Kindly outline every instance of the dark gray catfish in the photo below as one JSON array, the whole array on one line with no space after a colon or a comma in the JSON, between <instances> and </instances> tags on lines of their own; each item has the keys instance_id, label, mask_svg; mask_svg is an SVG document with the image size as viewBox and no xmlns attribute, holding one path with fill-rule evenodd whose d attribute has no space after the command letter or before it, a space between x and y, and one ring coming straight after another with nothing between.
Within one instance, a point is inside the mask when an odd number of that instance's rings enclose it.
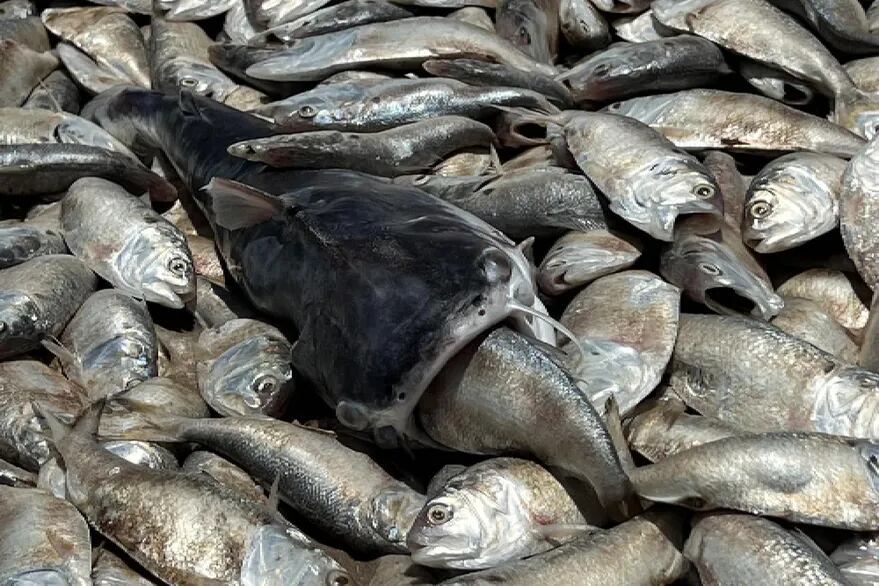
<instances>
[{"instance_id":1,"label":"dark gray catfish","mask_svg":"<svg viewBox=\"0 0 879 586\"><path fill-rule=\"evenodd\" d=\"M184 93L179 100L153 92L129 89L113 92L95 106L93 115L122 141L143 142L162 149L190 186L210 220L230 272L259 311L293 325L300 333L293 355L296 369L313 383L346 426L362 429L391 427L399 433L407 427L412 410L431 379L448 360L478 334L515 313L523 329L535 331L538 322L528 323L524 316L538 306L531 267L523 254L501 233L471 215L416 188L399 186L356 172L275 170L228 155L226 150L233 142L270 135L271 124L203 98ZM238 182L215 180L207 193L201 189L214 177L232 178Z\"/></svg>"}]
</instances>

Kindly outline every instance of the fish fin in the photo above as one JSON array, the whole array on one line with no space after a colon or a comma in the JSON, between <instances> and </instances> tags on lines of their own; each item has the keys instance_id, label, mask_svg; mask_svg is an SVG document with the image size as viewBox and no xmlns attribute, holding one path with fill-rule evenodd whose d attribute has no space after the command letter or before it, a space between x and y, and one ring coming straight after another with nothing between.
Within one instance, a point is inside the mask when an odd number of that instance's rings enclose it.
<instances>
[{"instance_id":1,"label":"fish fin","mask_svg":"<svg viewBox=\"0 0 879 586\"><path fill-rule=\"evenodd\" d=\"M49 427L49 431L52 442L57 445L63 441L66 436L68 436L72 429L57 418L34 401L30 401L33 412L43 419Z\"/></svg>"},{"instance_id":2,"label":"fish fin","mask_svg":"<svg viewBox=\"0 0 879 586\"><path fill-rule=\"evenodd\" d=\"M580 524L559 524L541 525L536 530L539 535L545 540L557 546L562 544L584 533L596 531L596 528L586 523Z\"/></svg>"},{"instance_id":3,"label":"fish fin","mask_svg":"<svg viewBox=\"0 0 879 586\"><path fill-rule=\"evenodd\" d=\"M269 194L238 182L220 178L213 178L208 185L203 188L211 197L211 205L216 223L225 228L231 230L243 229L266 221L280 213L284 207L281 200Z\"/></svg>"},{"instance_id":4,"label":"fish fin","mask_svg":"<svg viewBox=\"0 0 879 586\"><path fill-rule=\"evenodd\" d=\"M275 476L270 488L267 501L262 505L270 517L271 517L277 521L285 524L287 523L286 519L282 516L279 510L280 496L279 486L280 480L280 473L277 473Z\"/></svg>"},{"instance_id":5,"label":"fish fin","mask_svg":"<svg viewBox=\"0 0 879 586\"><path fill-rule=\"evenodd\" d=\"M63 109L60 104L55 97L51 92L46 85L43 80L38 80L38 86L44 90L52 103L55 111L61 113Z\"/></svg>"},{"instance_id":6,"label":"fish fin","mask_svg":"<svg viewBox=\"0 0 879 586\"><path fill-rule=\"evenodd\" d=\"M494 174L498 175L503 174L503 164L498 153L494 143L489 144L489 151L491 166L494 170Z\"/></svg>"},{"instance_id":7,"label":"fish fin","mask_svg":"<svg viewBox=\"0 0 879 586\"><path fill-rule=\"evenodd\" d=\"M81 364L75 354L66 348L58 339L53 336L47 336L41 341L41 345L63 363L67 363L77 365Z\"/></svg>"},{"instance_id":8,"label":"fish fin","mask_svg":"<svg viewBox=\"0 0 879 586\"><path fill-rule=\"evenodd\" d=\"M525 257L529 262L532 266L534 263L533 245L536 239L532 236L520 242L516 247Z\"/></svg>"},{"instance_id":9,"label":"fish fin","mask_svg":"<svg viewBox=\"0 0 879 586\"><path fill-rule=\"evenodd\" d=\"M90 404L80 415L76 420L72 428L73 432L86 437L90 437L94 438L97 434L101 417L106 401L102 398Z\"/></svg>"},{"instance_id":10,"label":"fish fin","mask_svg":"<svg viewBox=\"0 0 879 586\"><path fill-rule=\"evenodd\" d=\"M564 121L560 116L553 114L541 112L533 109L522 107L513 107L494 104L489 104L489 106L506 113L525 118L528 118L536 122L552 123L564 126Z\"/></svg>"},{"instance_id":11,"label":"fish fin","mask_svg":"<svg viewBox=\"0 0 879 586\"><path fill-rule=\"evenodd\" d=\"M610 437L617 451L623 469L626 474L630 474L635 468L635 464L633 458L626 442L618 404L615 397L612 395L606 400L605 407L605 422Z\"/></svg>"}]
</instances>

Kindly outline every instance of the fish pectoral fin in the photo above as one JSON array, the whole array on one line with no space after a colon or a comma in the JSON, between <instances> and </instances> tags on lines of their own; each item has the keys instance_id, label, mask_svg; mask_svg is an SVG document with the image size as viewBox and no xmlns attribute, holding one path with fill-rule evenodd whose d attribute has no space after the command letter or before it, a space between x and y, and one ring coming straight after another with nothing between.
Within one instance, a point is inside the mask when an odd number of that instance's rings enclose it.
<instances>
[{"instance_id":1,"label":"fish pectoral fin","mask_svg":"<svg viewBox=\"0 0 879 586\"><path fill-rule=\"evenodd\" d=\"M537 531L543 539L555 545L560 545L568 541L581 534L595 531L596 528L583 522L582 524L553 524L540 526Z\"/></svg>"},{"instance_id":2,"label":"fish pectoral fin","mask_svg":"<svg viewBox=\"0 0 879 586\"><path fill-rule=\"evenodd\" d=\"M213 178L208 185L203 188L211 197L211 208L213 212L215 222L226 229L235 230L249 227L264 222L280 213L284 207L281 200L269 194L244 184L221 178Z\"/></svg>"},{"instance_id":3,"label":"fish pectoral fin","mask_svg":"<svg viewBox=\"0 0 879 586\"><path fill-rule=\"evenodd\" d=\"M48 336L41 341L42 346L63 363L79 365L79 361L74 353L69 350L56 338L52 336Z\"/></svg>"}]
</instances>

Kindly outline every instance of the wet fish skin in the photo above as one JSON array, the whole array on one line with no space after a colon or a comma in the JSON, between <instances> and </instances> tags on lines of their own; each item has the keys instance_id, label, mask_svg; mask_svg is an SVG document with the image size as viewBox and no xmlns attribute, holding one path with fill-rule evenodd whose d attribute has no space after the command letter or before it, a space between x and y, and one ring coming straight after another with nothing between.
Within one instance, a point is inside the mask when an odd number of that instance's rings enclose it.
<instances>
[{"instance_id":1,"label":"wet fish skin","mask_svg":"<svg viewBox=\"0 0 879 586\"><path fill-rule=\"evenodd\" d=\"M534 91L542 94L552 101L561 105L569 105L573 103L571 95L566 87L551 77L535 72L526 72L510 66L471 59L450 59L446 60L427 60L421 66L429 73L437 77L455 79L471 85L487 87L518 87Z\"/></svg>"},{"instance_id":2,"label":"wet fish skin","mask_svg":"<svg viewBox=\"0 0 879 586\"><path fill-rule=\"evenodd\" d=\"M458 195L442 193L444 187L435 185L443 182L439 177L424 185L419 177L413 180L414 184L477 216L513 238L526 238L532 236L555 235L567 229L587 231L607 228L605 217L599 200L587 179L558 168L515 171L496 176L488 176L475 184L479 187L471 192Z\"/></svg>"},{"instance_id":3,"label":"wet fish skin","mask_svg":"<svg viewBox=\"0 0 879 586\"><path fill-rule=\"evenodd\" d=\"M74 257L66 255L48 255L37 257L18 265L0 270L0 357L7 358L35 349L46 336L58 336L80 306L97 286L97 278L86 265Z\"/></svg>"},{"instance_id":4,"label":"wet fish skin","mask_svg":"<svg viewBox=\"0 0 879 586\"><path fill-rule=\"evenodd\" d=\"M238 318L245 318L254 317L252 311L240 297L234 295L225 287L209 281L200 275L196 280L196 305L194 311L196 319L206 328L214 328Z\"/></svg>"},{"instance_id":5,"label":"wet fish skin","mask_svg":"<svg viewBox=\"0 0 879 586\"><path fill-rule=\"evenodd\" d=\"M258 502L267 502L266 496L262 489L244 470L227 460L211 452L203 451L194 451L187 457L182 466L183 470L202 473L208 476L220 484L239 491L244 496Z\"/></svg>"},{"instance_id":6,"label":"wet fish skin","mask_svg":"<svg viewBox=\"0 0 879 586\"><path fill-rule=\"evenodd\" d=\"M747 59L743 59L739 62L738 69L739 74L747 80L753 87L766 96L789 105L800 106L811 103L815 97L815 92L809 84L791 75L784 72Z\"/></svg>"},{"instance_id":7,"label":"wet fish skin","mask_svg":"<svg viewBox=\"0 0 879 586\"><path fill-rule=\"evenodd\" d=\"M271 35L288 44L292 44L298 39L340 31L367 24L392 21L415 16L410 10L383 0L346 0L339 3L328 6L262 32L256 38L249 40L251 44L260 42Z\"/></svg>"},{"instance_id":8,"label":"wet fish skin","mask_svg":"<svg viewBox=\"0 0 879 586\"><path fill-rule=\"evenodd\" d=\"M672 503L701 510L725 508L802 523L853 530L874 530L879 524L877 513L876 469L871 463L879 447L871 442L855 441L823 434L775 432L731 437L700 445L673 455L652 465L635 469L631 476L637 492L643 498L657 502Z\"/></svg>"},{"instance_id":9,"label":"wet fish skin","mask_svg":"<svg viewBox=\"0 0 879 586\"><path fill-rule=\"evenodd\" d=\"M98 178L84 178L74 182L62 203L62 223L65 239L72 252L120 291L131 296L175 308L182 308L185 302L195 296L195 277L192 258L184 237L179 230L145 204L114 183Z\"/></svg>"},{"instance_id":10,"label":"wet fish skin","mask_svg":"<svg viewBox=\"0 0 879 586\"><path fill-rule=\"evenodd\" d=\"M103 68L90 57L72 44L61 41L56 46L55 50L61 62L74 80L92 94L99 94L114 87L131 83L124 79Z\"/></svg>"},{"instance_id":11,"label":"wet fish skin","mask_svg":"<svg viewBox=\"0 0 879 586\"><path fill-rule=\"evenodd\" d=\"M1 39L0 44L0 78L3 82L0 86L0 107L16 107L22 105L35 87L57 67L59 63L58 59L49 52L37 52L23 44L10 39Z\"/></svg>"},{"instance_id":12,"label":"wet fish skin","mask_svg":"<svg viewBox=\"0 0 879 586\"><path fill-rule=\"evenodd\" d=\"M823 41L833 48L844 53L874 55L879 51L879 41L870 34L864 9L857 0L770 0L778 7L791 12L804 19Z\"/></svg>"},{"instance_id":13,"label":"wet fish skin","mask_svg":"<svg viewBox=\"0 0 879 586\"><path fill-rule=\"evenodd\" d=\"M73 422L86 407L88 401L85 391L69 381L58 372L38 362L31 360L14 360L0 363L0 374L2 378L4 391L0 400L0 457L21 466L31 472L36 472L52 455L48 437L48 429L34 409L33 404L38 405L40 410L49 412L64 422Z\"/></svg>"},{"instance_id":14,"label":"wet fish skin","mask_svg":"<svg viewBox=\"0 0 879 586\"><path fill-rule=\"evenodd\" d=\"M122 292L111 289L96 292L85 301L65 328L60 338L61 348L56 348L65 374L89 392L90 397L95 400L114 395L157 375L157 358L158 344L152 320L145 304Z\"/></svg>"},{"instance_id":15,"label":"wet fish skin","mask_svg":"<svg viewBox=\"0 0 879 586\"><path fill-rule=\"evenodd\" d=\"M58 232L41 229L23 222L15 225L5 225L0 228L0 269L20 264L38 256L67 253L67 249L62 237Z\"/></svg>"},{"instance_id":16,"label":"wet fish skin","mask_svg":"<svg viewBox=\"0 0 879 586\"><path fill-rule=\"evenodd\" d=\"M424 505L409 532L408 543L415 563L432 567L464 569L490 568L548 550L590 529L574 501L556 479L538 464L515 458L493 458L469 467L446 481Z\"/></svg>"},{"instance_id":17,"label":"wet fish skin","mask_svg":"<svg viewBox=\"0 0 879 586\"><path fill-rule=\"evenodd\" d=\"M652 9L650 9L635 17L626 17L614 20L612 24L614 30L619 37L625 41L636 43L658 40L664 37L659 31L660 24L654 19Z\"/></svg>"},{"instance_id":18,"label":"wet fish skin","mask_svg":"<svg viewBox=\"0 0 879 586\"><path fill-rule=\"evenodd\" d=\"M226 13L223 26L223 33L226 39L232 43L245 44L249 42L252 38L259 34L259 30L250 21L247 14L247 9L245 5L245 0L237 0Z\"/></svg>"},{"instance_id":19,"label":"wet fish skin","mask_svg":"<svg viewBox=\"0 0 879 586\"><path fill-rule=\"evenodd\" d=\"M568 372L526 339L505 328L498 328L457 356L440 372L418 406L418 417L423 429L436 442L459 451L481 454L530 454L541 462L593 487L606 508L615 506L628 497L629 485L603 421ZM498 374L514 371L515 381ZM551 431L540 421L556 421Z\"/></svg>"},{"instance_id":20,"label":"wet fish skin","mask_svg":"<svg viewBox=\"0 0 879 586\"><path fill-rule=\"evenodd\" d=\"M507 40L537 61L551 65L558 52L559 20L559 9L558 0L499 0L496 7L495 26L498 35Z\"/></svg>"},{"instance_id":21,"label":"wet fish skin","mask_svg":"<svg viewBox=\"0 0 879 586\"><path fill-rule=\"evenodd\" d=\"M73 45L92 59L106 73L127 83L149 88L151 84L147 50L139 27L128 15L114 7L74 7L76 8L45 9L41 15L43 22L50 31Z\"/></svg>"},{"instance_id":22,"label":"wet fish skin","mask_svg":"<svg viewBox=\"0 0 879 586\"><path fill-rule=\"evenodd\" d=\"M879 399L879 375L841 361L814 346L779 329L755 320L741 317L682 314L671 366L671 384L685 403L704 415L714 417L744 430L762 432L778 430L819 432L868 439L879 438L879 421L874 406Z\"/></svg>"},{"instance_id":23,"label":"wet fish skin","mask_svg":"<svg viewBox=\"0 0 879 586\"><path fill-rule=\"evenodd\" d=\"M735 152L780 153L795 151L815 151L847 158L863 148L863 138L840 126L829 121L786 106L774 100L760 96L715 90L695 89L662 95L633 98L607 106L608 111L634 118L653 127L664 134L680 148L696 150L713 149Z\"/></svg>"},{"instance_id":24,"label":"wet fish skin","mask_svg":"<svg viewBox=\"0 0 879 586\"><path fill-rule=\"evenodd\" d=\"M0 39L13 41L40 53L49 51L51 46L46 29L38 17L34 16L28 16L24 18L0 18Z\"/></svg>"},{"instance_id":25,"label":"wet fish skin","mask_svg":"<svg viewBox=\"0 0 879 586\"><path fill-rule=\"evenodd\" d=\"M624 238L608 230L596 229L585 232L575 231L566 233L554 244L541 262L537 278L541 291L551 295L558 295L586 284L602 276L618 272L631 266L641 255L641 248L636 239L629 237Z\"/></svg>"},{"instance_id":26,"label":"wet fish skin","mask_svg":"<svg viewBox=\"0 0 879 586\"><path fill-rule=\"evenodd\" d=\"M286 2L282 0L252 0L245 4L249 19L262 29L276 27L301 16L306 16L325 5L328 4L327 0L298 0L291 2Z\"/></svg>"},{"instance_id":27,"label":"wet fish skin","mask_svg":"<svg viewBox=\"0 0 879 586\"><path fill-rule=\"evenodd\" d=\"M675 30L699 35L730 51L789 73L812 84L817 90L830 97L851 93L855 90L853 83L834 56L792 17L779 10L764 0L691 0L687 2L676 2L672 0L659 0L652 6L654 16L660 23ZM784 43L780 46L777 39L783 39Z\"/></svg>"},{"instance_id":28,"label":"wet fish skin","mask_svg":"<svg viewBox=\"0 0 879 586\"><path fill-rule=\"evenodd\" d=\"M600 52L591 55L555 79L567 82L574 98L578 104L616 100L640 94L679 90L711 84L722 76L731 72L717 46L705 39L689 35L681 35L673 37L638 43L617 43Z\"/></svg>"},{"instance_id":29,"label":"wet fish skin","mask_svg":"<svg viewBox=\"0 0 879 586\"><path fill-rule=\"evenodd\" d=\"M871 32L874 33L879 30L879 4L878 6L875 0L870 4L866 14L868 22L868 26Z\"/></svg>"},{"instance_id":30,"label":"wet fish skin","mask_svg":"<svg viewBox=\"0 0 879 586\"><path fill-rule=\"evenodd\" d=\"M747 191L745 216L742 221L742 233L745 243L760 253L769 253L790 249L830 231L837 226L839 213L838 208L842 177L847 162L831 155L803 152L786 155L772 161L763 168L752 181Z\"/></svg>"},{"instance_id":31,"label":"wet fish skin","mask_svg":"<svg viewBox=\"0 0 879 586\"><path fill-rule=\"evenodd\" d=\"M0 19L24 19L31 16L35 16L36 12L36 7L31 0L7 0L0 3Z\"/></svg>"},{"instance_id":32,"label":"wet fish skin","mask_svg":"<svg viewBox=\"0 0 879 586\"><path fill-rule=\"evenodd\" d=\"M873 93L879 92L879 73L876 68L879 67L879 56L853 60L843 65L857 87L863 91Z\"/></svg>"},{"instance_id":33,"label":"wet fish skin","mask_svg":"<svg viewBox=\"0 0 879 586\"><path fill-rule=\"evenodd\" d=\"M92 579L94 586L118 586L125 584L132 586L154 586L155 582L146 579L129 567L127 563L117 556L106 549L96 549L92 571Z\"/></svg>"},{"instance_id":34,"label":"wet fish skin","mask_svg":"<svg viewBox=\"0 0 879 586\"><path fill-rule=\"evenodd\" d=\"M150 469L132 464L102 448L78 430L67 430L53 422L54 440L67 472L66 484L68 496L95 529L119 546L145 568L165 582L192 585L213 581L270 584L332 584L331 577L345 575L341 568L302 533L261 506L201 475L177 471ZM270 545L273 555L269 563L258 557L261 548Z\"/></svg>"},{"instance_id":35,"label":"wet fish skin","mask_svg":"<svg viewBox=\"0 0 879 586\"><path fill-rule=\"evenodd\" d=\"M207 19L222 14L231 9L237 0L158 0L158 8L164 12L162 17L170 21L195 21Z\"/></svg>"},{"instance_id":36,"label":"wet fish skin","mask_svg":"<svg viewBox=\"0 0 879 586\"><path fill-rule=\"evenodd\" d=\"M459 116L446 116L413 123L374 133L346 133L332 130L274 136L237 143L229 147L230 154L274 166L291 168L345 168L381 176L392 176L416 173L428 170L452 152L469 147L488 147L494 141L494 134L490 126Z\"/></svg>"},{"instance_id":37,"label":"wet fish skin","mask_svg":"<svg viewBox=\"0 0 879 586\"><path fill-rule=\"evenodd\" d=\"M657 400L645 410L639 412L625 423L626 438L630 448L646 457L650 462L656 462L664 459L675 453L682 452L695 446L740 434L736 428L712 417L687 414L684 405L677 406L669 401Z\"/></svg>"},{"instance_id":38,"label":"wet fish skin","mask_svg":"<svg viewBox=\"0 0 879 586\"><path fill-rule=\"evenodd\" d=\"M836 321L851 331L855 331L864 327L867 323L869 312L868 308L860 298L846 274L841 271L830 269L808 269L788 279L778 287L777 293L784 297L797 297L811 300L815 302Z\"/></svg>"},{"instance_id":39,"label":"wet fish skin","mask_svg":"<svg viewBox=\"0 0 879 586\"><path fill-rule=\"evenodd\" d=\"M870 586L879 576L879 553L877 549L876 533L858 534L838 546L831 554L830 558L839 568L850 586Z\"/></svg>"},{"instance_id":40,"label":"wet fish skin","mask_svg":"<svg viewBox=\"0 0 879 586\"><path fill-rule=\"evenodd\" d=\"M125 155L138 162L136 157L128 148L99 126L74 114L38 109L12 108L0 108L0 141L6 145L46 143L75 144L101 148Z\"/></svg>"},{"instance_id":41,"label":"wet fish skin","mask_svg":"<svg viewBox=\"0 0 879 586\"><path fill-rule=\"evenodd\" d=\"M256 108L253 112L269 117L285 131L300 132L309 130L332 129L352 131L373 132L440 115L460 115L478 119L496 115L498 110L491 105L530 107L546 111L553 108L542 94L519 88L482 88L469 86L455 80L439 79L396 79L383 82L350 83L319 86L313 90Z\"/></svg>"},{"instance_id":42,"label":"wet fish skin","mask_svg":"<svg viewBox=\"0 0 879 586\"><path fill-rule=\"evenodd\" d=\"M853 156L842 176L842 188L840 194L840 228L846 249L862 278L873 290L879 286L879 270L876 263L879 252L879 235L872 220L875 216L873 211L879 200L879 134L866 145L862 151Z\"/></svg>"},{"instance_id":43,"label":"wet fish skin","mask_svg":"<svg viewBox=\"0 0 879 586\"><path fill-rule=\"evenodd\" d=\"M815 302L807 299L787 297L782 311L770 322L776 327L787 333L810 343L845 362L854 364L858 362L858 346L852 339L847 330L830 316Z\"/></svg>"},{"instance_id":44,"label":"wet fish skin","mask_svg":"<svg viewBox=\"0 0 879 586\"><path fill-rule=\"evenodd\" d=\"M601 14L589 0L559 0L559 21L561 32L568 43L574 47L586 51L599 49L608 45L611 41L610 30L607 22Z\"/></svg>"},{"instance_id":45,"label":"wet fish skin","mask_svg":"<svg viewBox=\"0 0 879 586\"><path fill-rule=\"evenodd\" d=\"M26 145L0 145L0 195L27 196L49 194L61 192L83 177L103 177L114 181L138 194L148 191L153 198L159 201L168 201L176 199L176 189L163 178L152 172L141 163L125 155L97 147L75 144L30 144Z\"/></svg>"},{"instance_id":46,"label":"wet fish skin","mask_svg":"<svg viewBox=\"0 0 879 586\"><path fill-rule=\"evenodd\" d=\"M702 577L726 583L757 583L781 586L844 586L848 584L843 575L823 551L803 534L787 530L773 522L766 519L750 515L727 513L702 515L694 524L692 531L685 545L684 554L696 567Z\"/></svg>"},{"instance_id":47,"label":"wet fish skin","mask_svg":"<svg viewBox=\"0 0 879 586\"><path fill-rule=\"evenodd\" d=\"M37 477L33 472L30 472L3 460L0 460L0 485L16 487L33 487L36 485Z\"/></svg>"},{"instance_id":48,"label":"wet fish skin","mask_svg":"<svg viewBox=\"0 0 879 586\"><path fill-rule=\"evenodd\" d=\"M495 24L491 17L487 13L485 8L477 6L465 6L447 15L447 18L455 19L484 29L491 32L495 32Z\"/></svg>"},{"instance_id":49,"label":"wet fish skin","mask_svg":"<svg viewBox=\"0 0 879 586\"><path fill-rule=\"evenodd\" d=\"M683 543L683 526L676 513L667 511L650 511L604 532L582 536L573 541L548 552L496 568L468 574L441 582L445 585L477 584L484 585L502 583L514 586L527 586L535 584L576 584L584 586L647 586L672 583L686 574L689 565L680 551Z\"/></svg>"},{"instance_id":50,"label":"wet fish skin","mask_svg":"<svg viewBox=\"0 0 879 586\"><path fill-rule=\"evenodd\" d=\"M257 78L280 81L318 81L338 71L376 66L398 68L417 67L430 58L453 58L477 55L527 71L535 71L551 75L555 72L553 67L537 62L504 39L488 31L459 21L437 17L416 17L386 22L363 25L347 30L311 37L249 67L246 74ZM411 40L405 51L390 49L402 33Z\"/></svg>"},{"instance_id":51,"label":"wet fish skin","mask_svg":"<svg viewBox=\"0 0 879 586\"><path fill-rule=\"evenodd\" d=\"M366 455L345 446L333 433L264 417L234 417L197 419L171 418L163 425L167 427L165 438L180 441L193 441L232 460L259 481L269 485L277 478L280 498L320 528L359 552L405 552L406 533L424 502L423 496L391 476Z\"/></svg>"},{"instance_id":52,"label":"wet fish skin","mask_svg":"<svg viewBox=\"0 0 879 586\"><path fill-rule=\"evenodd\" d=\"M269 324L250 319L234 319L215 328L203 330L199 337L200 358L197 367L199 392L212 408L223 416L280 415L294 388L292 361L293 348L281 332Z\"/></svg>"},{"instance_id":53,"label":"wet fish skin","mask_svg":"<svg viewBox=\"0 0 879 586\"><path fill-rule=\"evenodd\" d=\"M68 112L75 115L80 111L79 91L77 87L67 74L57 69L51 73L36 86L21 107L27 109L39 109Z\"/></svg>"},{"instance_id":54,"label":"wet fish skin","mask_svg":"<svg viewBox=\"0 0 879 586\"><path fill-rule=\"evenodd\" d=\"M165 448L157 444L147 442L120 440L102 442L102 447L108 451L134 464L156 470L173 470L178 468L179 464L174 454Z\"/></svg>"},{"instance_id":55,"label":"wet fish skin","mask_svg":"<svg viewBox=\"0 0 879 586\"><path fill-rule=\"evenodd\" d=\"M496 164L492 156L491 149L473 148L459 151L447 157L433 167L432 172L438 176L453 177L469 177L485 175L494 171Z\"/></svg>"},{"instance_id":56,"label":"wet fish skin","mask_svg":"<svg viewBox=\"0 0 879 586\"><path fill-rule=\"evenodd\" d=\"M10 584L63 584L71 586L91 586L91 542L88 525L73 505L41 490L0 486L0 522L4 530L0 534L0 579Z\"/></svg>"},{"instance_id":57,"label":"wet fish skin","mask_svg":"<svg viewBox=\"0 0 879 586\"><path fill-rule=\"evenodd\" d=\"M590 351L581 356L573 355L568 364L572 373L582 381L581 386L598 411L603 413L607 400L613 397L621 415L626 416L659 384L672 353L677 332L680 300L680 290L647 271L625 271L599 278L586 287L568 304L560 320ZM574 349L570 342L559 347L570 352Z\"/></svg>"}]
</instances>

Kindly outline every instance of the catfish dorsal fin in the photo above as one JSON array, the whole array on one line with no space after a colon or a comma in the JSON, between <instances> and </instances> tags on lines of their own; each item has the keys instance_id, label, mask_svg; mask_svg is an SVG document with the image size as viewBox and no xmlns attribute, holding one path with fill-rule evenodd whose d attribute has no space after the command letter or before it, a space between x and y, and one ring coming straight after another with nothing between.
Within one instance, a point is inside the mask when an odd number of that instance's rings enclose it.
<instances>
[{"instance_id":1,"label":"catfish dorsal fin","mask_svg":"<svg viewBox=\"0 0 879 586\"><path fill-rule=\"evenodd\" d=\"M218 178L213 178L208 185L203 188L211 197L211 206L216 224L230 230L243 229L266 221L280 213L284 207L281 200L269 194L246 185L228 179Z\"/></svg>"}]
</instances>

